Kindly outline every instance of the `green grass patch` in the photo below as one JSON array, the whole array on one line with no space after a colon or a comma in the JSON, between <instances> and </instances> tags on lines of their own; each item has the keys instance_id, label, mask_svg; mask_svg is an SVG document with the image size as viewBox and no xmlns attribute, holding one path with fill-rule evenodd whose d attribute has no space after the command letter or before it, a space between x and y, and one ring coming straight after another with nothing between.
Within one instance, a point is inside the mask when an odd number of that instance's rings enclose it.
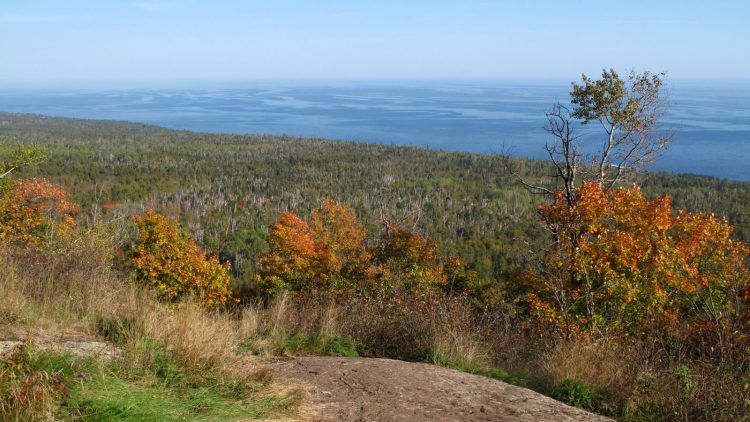
<instances>
[{"instance_id":1,"label":"green grass patch","mask_svg":"<svg viewBox=\"0 0 750 422\"><path fill-rule=\"evenodd\" d=\"M83 420L98 421L120 420L127 421L162 420L231 420L239 418L264 418L296 403L296 397L282 397L274 395L261 396L251 388L223 385L219 383L207 386L183 387L170 387L164 384L150 385L141 385L137 382L129 382L112 373L102 373L72 390L72 398L66 401L63 408L69 415L79 417Z\"/></svg>"},{"instance_id":2,"label":"green grass patch","mask_svg":"<svg viewBox=\"0 0 750 422\"><path fill-rule=\"evenodd\" d=\"M338 338L338 337L330 340L326 351L328 356L351 357L355 357L359 356L359 355L356 349L356 345L351 341L345 338Z\"/></svg>"},{"instance_id":3,"label":"green grass patch","mask_svg":"<svg viewBox=\"0 0 750 422\"><path fill-rule=\"evenodd\" d=\"M565 403L572 406L592 411L597 411L601 408L600 404L605 400L605 393L603 389L597 386L570 379L566 379L559 385L555 389L552 394L552 397Z\"/></svg>"},{"instance_id":4,"label":"green grass patch","mask_svg":"<svg viewBox=\"0 0 750 422\"><path fill-rule=\"evenodd\" d=\"M451 358L442 353L436 353L432 350L428 350L425 358L425 362L434 364L448 368L477 375L488 377L514 385L528 387L528 380L524 377L517 375L510 374L506 371L502 369L493 367L474 361L467 359L457 359Z\"/></svg>"},{"instance_id":5,"label":"green grass patch","mask_svg":"<svg viewBox=\"0 0 750 422\"><path fill-rule=\"evenodd\" d=\"M283 339L280 343L281 349L286 353L293 355L307 354L314 355L349 357L357 357L359 354L356 349L356 345L352 340L342 337L327 337L316 335L299 334Z\"/></svg>"},{"instance_id":6,"label":"green grass patch","mask_svg":"<svg viewBox=\"0 0 750 422\"><path fill-rule=\"evenodd\" d=\"M0 414L0 418L23 419L49 411L59 419L92 421L209 420L213 421L264 418L292 413L300 398L298 393L272 393L267 389L268 379L250 377L234 378L227 377L217 378L209 373L199 377L194 376L176 363L158 342L146 339L136 347L149 349L150 358L143 367L126 372L115 363L105 365L89 358L82 359L56 352L37 352L29 344L4 358L3 364L17 373L18 377L9 377L9 381L33 377L34 384L11 386L21 394L30 388L47 392L47 399L34 409L24 410L22 402L10 414Z\"/></svg>"}]
</instances>

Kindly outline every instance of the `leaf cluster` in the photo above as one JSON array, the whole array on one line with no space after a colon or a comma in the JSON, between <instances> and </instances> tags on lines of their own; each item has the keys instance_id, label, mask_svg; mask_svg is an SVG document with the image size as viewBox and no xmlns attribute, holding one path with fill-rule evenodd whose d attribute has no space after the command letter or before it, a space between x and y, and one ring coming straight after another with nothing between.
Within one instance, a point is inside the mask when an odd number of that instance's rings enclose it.
<instances>
[{"instance_id":1,"label":"leaf cluster","mask_svg":"<svg viewBox=\"0 0 750 422\"><path fill-rule=\"evenodd\" d=\"M135 215L134 220L138 230L138 240L129 252L134 269L139 279L156 290L160 298L167 301L175 302L194 295L200 302L208 307L223 306L231 299L229 264L219 262L217 256L207 257L200 247L183 232L175 222L149 209L144 215Z\"/></svg>"}]
</instances>

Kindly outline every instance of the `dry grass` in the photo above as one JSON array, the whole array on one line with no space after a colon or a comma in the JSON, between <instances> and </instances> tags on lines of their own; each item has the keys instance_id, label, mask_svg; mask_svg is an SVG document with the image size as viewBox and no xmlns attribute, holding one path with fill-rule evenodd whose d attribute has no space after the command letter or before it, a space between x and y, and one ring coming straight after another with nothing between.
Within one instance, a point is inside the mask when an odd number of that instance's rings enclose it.
<instances>
[{"instance_id":1,"label":"dry grass","mask_svg":"<svg viewBox=\"0 0 750 422\"><path fill-rule=\"evenodd\" d=\"M188 302L175 307L158 303L151 293L123 280L121 275L111 270L113 264L107 258L101 259L101 252L95 236L86 236L76 242L72 242L64 254L6 248L0 249L0 264L4 269L0 275L4 287L0 296L3 322L21 324L37 331L72 330L80 333L95 334L101 330L100 321L112 321L125 323L125 340L134 343L146 337L162 342L184 365L202 369L219 367L230 361L242 334L237 321L228 313L208 313L194 303Z\"/></svg>"},{"instance_id":2,"label":"dry grass","mask_svg":"<svg viewBox=\"0 0 750 422\"><path fill-rule=\"evenodd\" d=\"M487 340L482 338L484 331L472 314L472 310L468 304L459 300L453 299L437 305L433 314L434 319L432 337L432 356L434 363L452 362L464 369L474 372L490 367L492 362L490 344Z\"/></svg>"},{"instance_id":3,"label":"dry grass","mask_svg":"<svg viewBox=\"0 0 750 422\"><path fill-rule=\"evenodd\" d=\"M199 370L218 369L231 364L240 342L259 329L261 317L251 310L244 311L242 319L229 312L207 312L194 302L188 302L173 306L159 303L153 294L124 279L122 274L112 270L112 257L101 251L113 249L108 239L100 233L86 233L75 239L70 239L64 248L39 251L0 245L0 315L0 324L22 326L29 332L77 333L94 335L101 333L101 321L117 323L123 331L123 339L129 346L147 338L163 343L165 347L182 365ZM283 331L284 303L280 302L276 310L278 316L273 325L274 331Z\"/></svg>"},{"instance_id":4,"label":"dry grass","mask_svg":"<svg viewBox=\"0 0 750 422\"><path fill-rule=\"evenodd\" d=\"M634 373L638 372L637 354L634 349L626 347L614 339L601 338L596 340L562 341L540 358L540 366L546 377L553 385L558 385L566 379L570 379L602 387L609 391L625 393L631 390Z\"/></svg>"},{"instance_id":5,"label":"dry grass","mask_svg":"<svg viewBox=\"0 0 750 422\"><path fill-rule=\"evenodd\" d=\"M236 366L238 349L251 342L253 351L262 356L302 353L326 353L326 347L333 339L350 338L363 355L418 360L431 357L434 362L471 371L495 366L541 380L548 392L569 378L607 391L605 410L626 420L688 420L695 419L740 420L747 415L748 369L733 364L719 365L690 361L658 351L646 341L625 343L614 338L553 343L524 336L512 318L501 312L482 320L465 301L396 292L378 295L361 295L339 302L283 295L265 304L258 303L234 312L207 312L193 301L174 306L159 303L153 294L128 282L121 273L112 270L112 257L101 252L112 248L106 230L72 239L66 247L40 252L0 246L0 329L19 325L35 333L76 333L118 335L126 352L121 371L134 372L153 364L155 349L142 346L149 341L160 345L182 368L197 374L223 374L265 377L249 368ZM287 394L286 387L277 386L269 389Z\"/></svg>"},{"instance_id":6,"label":"dry grass","mask_svg":"<svg viewBox=\"0 0 750 422\"><path fill-rule=\"evenodd\" d=\"M240 319L234 312L208 312L193 302L170 305L159 303L152 293L130 282L122 274L113 270L112 258L101 251L113 249L106 238L89 234L71 240L65 248L38 250L0 245L0 333L23 332L30 338L41 336L54 337L66 334L87 335L102 335L118 343L124 351L122 360L117 363L118 374L125 379L144 376L152 378L139 380L139 385L148 385L158 381L148 374L154 367L155 359L169 359L182 374L189 374L189 382L225 382L219 380L244 379L262 384L262 388L253 394L259 399L288 397L280 401L293 414L299 394L289 387L280 385L255 373L252 362L237 365L239 344L260 327L261 317L251 310L244 311ZM275 330L282 330L283 309L278 309L280 315ZM6 412L0 419L11 414Z\"/></svg>"},{"instance_id":7,"label":"dry grass","mask_svg":"<svg viewBox=\"0 0 750 422\"><path fill-rule=\"evenodd\" d=\"M0 268L6 269L0 272L0 286L3 286L0 290L0 325L5 324L9 324L21 322L28 319L29 304L20 287L18 282L19 276L17 268L9 263L7 258L0 256Z\"/></svg>"}]
</instances>

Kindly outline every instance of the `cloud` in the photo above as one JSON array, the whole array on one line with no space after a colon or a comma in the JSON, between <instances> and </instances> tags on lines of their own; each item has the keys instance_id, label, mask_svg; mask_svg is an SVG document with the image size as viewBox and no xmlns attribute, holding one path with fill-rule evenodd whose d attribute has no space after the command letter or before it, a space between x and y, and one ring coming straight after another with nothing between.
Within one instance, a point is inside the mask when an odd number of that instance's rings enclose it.
<instances>
[{"instance_id":1,"label":"cloud","mask_svg":"<svg viewBox=\"0 0 750 422\"><path fill-rule=\"evenodd\" d=\"M161 12L169 10L174 8L174 4L166 2L132 2L130 5L140 10L148 12Z\"/></svg>"}]
</instances>

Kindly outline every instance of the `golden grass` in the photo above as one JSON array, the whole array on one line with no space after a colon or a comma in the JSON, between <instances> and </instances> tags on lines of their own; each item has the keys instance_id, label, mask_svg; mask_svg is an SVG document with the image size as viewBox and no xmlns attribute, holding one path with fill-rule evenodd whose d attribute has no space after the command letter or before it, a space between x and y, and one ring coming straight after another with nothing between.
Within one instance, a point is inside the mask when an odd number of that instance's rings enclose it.
<instances>
[{"instance_id":1,"label":"golden grass","mask_svg":"<svg viewBox=\"0 0 750 422\"><path fill-rule=\"evenodd\" d=\"M632 359L637 355L636 351L623 345L613 339L602 338L596 340L562 341L540 358L540 366L547 379L554 385L558 385L567 379L571 379L593 385L603 387L609 391L624 392L632 389L633 371L639 364Z\"/></svg>"},{"instance_id":2,"label":"golden grass","mask_svg":"<svg viewBox=\"0 0 750 422\"><path fill-rule=\"evenodd\" d=\"M46 333L95 335L101 332L100 321L121 322L127 349L138 350L134 346L146 338L159 342L183 365L200 371L219 370L233 363L239 343L258 330L260 317L251 310L244 311L241 319L228 312L208 312L193 302L171 305L159 303L151 292L137 286L112 269L111 257L102 257L101 249L107 248L104 240L95 236L82 236L69 244L64 252L59 253L53 250L37 251L0 245L0 324L40 335ZM280 303L275 330L283 330L284 304Z\"/></svg>"},{"instance_id":3,"label":"golden grass","mask_svg":"<svg viewBox=\"0 0 750 422\"><path fill-rule=\"evenodd\" d=\"M270 313L247 308L241 312L227 311L207 311L195 302L188 301L177 304L159 303L154 294L113 269L112 257L105 252L113 248L107 236L88 233L67 241L65 247L52 245L43 251L0 244L0 340L11 336L50 340L67 335L108 336L123 349L122 358L117 363L117 372L125 379L146 376L138 382L147 385L157 380L148 371L159 353L164 354L194 381L210 383L226 380L245 380L259 383L254 396L259 400L272 397L285 405L279 416L294 415L302 397L297 388L278 383L258 371L255 361L241 358L237 346L268 324ZM281 300L274 310L273 331L283 334L287 307ZM51 403L36 401L46 409ZM0 419L11 414L2 412Z\"/></svg>"}]
</instances>

